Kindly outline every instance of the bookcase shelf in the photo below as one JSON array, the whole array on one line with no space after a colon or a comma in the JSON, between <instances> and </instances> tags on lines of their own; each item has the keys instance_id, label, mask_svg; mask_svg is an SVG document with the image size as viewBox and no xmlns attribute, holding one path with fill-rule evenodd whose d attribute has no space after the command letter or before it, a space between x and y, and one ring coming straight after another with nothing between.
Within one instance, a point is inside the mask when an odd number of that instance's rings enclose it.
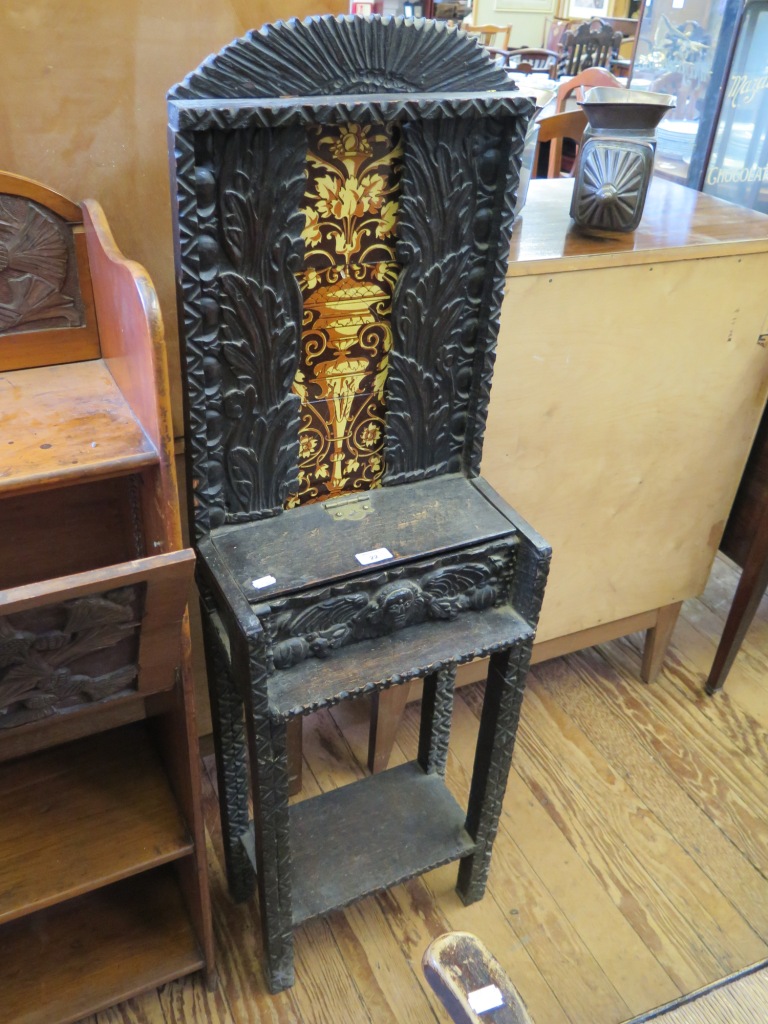
<instances>
[{"instance_id":1,"label":"bookcase shelf","mask_svg":"<svg viewBox=\"0 0 768 1024\"><path fill-rule=\"evenodd\" d=\"M66 485L71 480L83 481L126 474L159 463L159 454L135 416L103 360L97 360L6 372L0 381L0 395L2 399L2 451L0 477L0 495Z\"/></svg>"}]
</instances>

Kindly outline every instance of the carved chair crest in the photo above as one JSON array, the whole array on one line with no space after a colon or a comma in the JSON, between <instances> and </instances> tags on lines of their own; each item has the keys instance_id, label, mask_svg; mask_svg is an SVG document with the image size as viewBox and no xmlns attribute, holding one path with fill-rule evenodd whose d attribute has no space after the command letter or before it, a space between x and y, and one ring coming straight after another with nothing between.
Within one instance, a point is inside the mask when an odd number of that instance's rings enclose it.
<instances>
[{"instance_id":1,"label":"carved chair crest","mask_svg":"<svg viewBox=\"0 0 768 1024\"><path fill-rule=\"evenodd\" d=\"M478 474L524 131L533 108L472 37L443 24L387 18L324 17L265 26L212 56L168 94L175 165L177 234L196 529L200 536L221 525L264 518L296 505L447 473Z\"/></svg>"}]
</instances>

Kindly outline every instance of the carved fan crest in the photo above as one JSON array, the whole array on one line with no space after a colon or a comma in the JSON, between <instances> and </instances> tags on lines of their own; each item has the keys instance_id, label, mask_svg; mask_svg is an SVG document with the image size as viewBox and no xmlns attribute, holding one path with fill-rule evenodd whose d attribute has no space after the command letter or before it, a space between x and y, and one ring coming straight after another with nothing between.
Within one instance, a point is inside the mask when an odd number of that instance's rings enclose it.
<instances>
[{"instance_id":1,"label":"carved fan crest","mask_svg":"<svg viewBox=\"0 0 768 1024\"><path fill-rule=\"evenodd\" d=\"M77 303L71 242L64 228L52 213L25 199L0 195L0 333L42 326L74 326L82 323L81 311Z\"/></svg>"},{"instance_id":2,"label":"carved fan crest","mask_svg":"<svg viewBox=\"0 0 768 1024\"><path fill-rule=\"evenodd\" d=\"M476 39L444 23L421 21L406 25L402 18L378 17L327 16L269 24L242 37L207 59L168 94L171 99L313 96L389 92L429 92L510 91L516 88L503 70L497 68Z\"/></svg>"}]
</instances>

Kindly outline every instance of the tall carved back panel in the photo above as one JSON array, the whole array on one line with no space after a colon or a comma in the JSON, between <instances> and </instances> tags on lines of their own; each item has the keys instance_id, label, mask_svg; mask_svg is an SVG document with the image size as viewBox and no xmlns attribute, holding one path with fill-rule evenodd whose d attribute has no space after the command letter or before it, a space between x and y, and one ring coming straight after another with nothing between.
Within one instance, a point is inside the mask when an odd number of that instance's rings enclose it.
<instances>
[{"instance_id":1,"label":"tall carved back panel","mask_svg":"<svg viewBox=\"0 0 768 1024\"><path fill-rule=\"evenodd\" d=\"M473 477L478 473L524 131L533 109L473 39L443 24L384 18L323 18L265 26L209 59L169 93L176 203L180 317L185 348L191 477L197 535L202 537L214 527L272 516L298 504L454 472Z\"/></svg>"}]
</instances>

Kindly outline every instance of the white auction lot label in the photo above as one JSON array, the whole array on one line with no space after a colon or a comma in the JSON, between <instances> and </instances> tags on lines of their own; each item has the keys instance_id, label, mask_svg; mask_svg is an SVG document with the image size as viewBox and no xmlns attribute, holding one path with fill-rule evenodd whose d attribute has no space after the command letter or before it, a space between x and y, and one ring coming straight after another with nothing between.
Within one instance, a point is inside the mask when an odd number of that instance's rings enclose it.
<instances>
[{"instance_id":1,"label":"white auction lot label","mask_svg":"<svg viewBox=\"0 0 768 1024\"><path fill-rule=\"evenodd\" d=\"M475 1013L480 1014L501 1007L504 1003L503 995L499 988L492 984L468 993L468 1000L472 1009Z\"/></svg>"},{"instance_id":2,"label":"white auction lot label","mask_svg":"<svg viewBox=\"0 0 768 1024\"><path fill-rule=\"evenodd\" d=\"M355 557L361 565L368 565L394 558L392 553L386 548L383 547L356 554Z\"/></svg>"}]
</instances>

